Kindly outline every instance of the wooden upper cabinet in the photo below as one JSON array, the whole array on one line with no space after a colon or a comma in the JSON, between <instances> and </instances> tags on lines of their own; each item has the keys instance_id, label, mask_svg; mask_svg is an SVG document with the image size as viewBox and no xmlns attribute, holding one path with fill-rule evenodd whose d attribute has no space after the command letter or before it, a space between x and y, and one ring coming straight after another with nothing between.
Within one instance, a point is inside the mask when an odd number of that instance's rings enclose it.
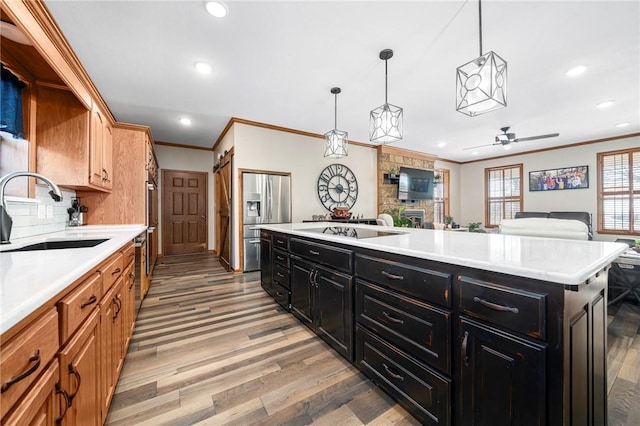
<instances>
[{"instance_id":1,"label":"wooden upper cabinet","mask_svg":"<svg viewBox=\"0 0 640 426\"><path fill-rule=\"evenodd\" d=\"M36 95L37 104L36 125L37 151L36 158L36 170L51 179L60 186L80 190L84 189L106 191L112 189L112 152L113 146L111 125L98 107L88 110L80 103L72 92L64 88L52 87L45 85L38 85Z\"/></svg>"}]
</instances>

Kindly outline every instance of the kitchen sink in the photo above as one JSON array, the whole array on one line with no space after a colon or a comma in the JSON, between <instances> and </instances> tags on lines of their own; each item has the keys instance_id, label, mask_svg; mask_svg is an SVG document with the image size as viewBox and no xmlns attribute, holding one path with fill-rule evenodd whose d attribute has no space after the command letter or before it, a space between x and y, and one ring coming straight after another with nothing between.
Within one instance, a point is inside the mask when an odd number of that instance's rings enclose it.
<instances>
[{"instance_id":1,"label":"kitchen sink","mask_svg":"<svg viewBox=\"0 0 640 426\"><path fill-rule=\"evenodd\" d=\"M75 248L84 248L93 247L108 240L108 238L103 238L99 239L59 240L52 240L36 243L13 249L7 250L2 250L2 252L36 251L39 250L51 250Z\"/></svg>"}]
</instances>

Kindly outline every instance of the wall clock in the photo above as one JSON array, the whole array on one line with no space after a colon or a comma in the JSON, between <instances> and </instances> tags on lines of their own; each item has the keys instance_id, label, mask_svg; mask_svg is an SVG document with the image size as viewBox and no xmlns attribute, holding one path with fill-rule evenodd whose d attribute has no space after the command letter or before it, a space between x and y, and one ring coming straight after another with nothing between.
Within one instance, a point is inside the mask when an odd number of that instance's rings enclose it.
<instances>
[{"instance_id":1,"label":"wall clock","mask_svg":"<svg viewBox=\"0 0 640 426\"><path fill-rule=\"evenodd\" d=\"M351 209L356 201L358 193L358 184L355 175L347 166L339 164L331 164L324 169L320 174L317 184L317 188L318 196L323 205L328 211L333 212L334 207L347 207Z\"/></svg>"}]
</instances>

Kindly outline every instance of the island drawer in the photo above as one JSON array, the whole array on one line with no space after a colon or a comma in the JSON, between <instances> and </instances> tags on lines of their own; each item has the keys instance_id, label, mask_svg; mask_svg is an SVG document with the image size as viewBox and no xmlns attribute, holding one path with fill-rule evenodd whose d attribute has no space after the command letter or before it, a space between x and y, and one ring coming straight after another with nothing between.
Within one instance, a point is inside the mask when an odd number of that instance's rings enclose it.
<instances>
[{"instance_id":1,"label":"island drawer","mask_svg":"<svg viewBox=\"0 0 640 426\"><path fill-rule=\"evenodd\" d=\"M509 288L496 284L464 276L459 276L457 280L458 309L468 315L538 339L546 340L546 295L519 289Z\"/></svg>"},{"instance_id":2,"label":"island drawer","mask_svg":"<svg viewBox=\"0 0 640 426\"><path fill-rule=\"evenodd\" d=\"M62 345L75 331L78 327L89 315L97 305L101 295L102 282L100 274L96 272L83 282L67 296L58 303L58 311L60 315L60 341Z\"/></svg>"},{"instance_id":3,"label":"island drawer","mask_svg":"<svg viewBox=\"0 0 640 426\"><path fill-rule=\"evenodd\" d=\"M451 306L451 296L452 275L450 274L402 263L357 253L355 261L356 276L360 277L372 282L420 299L447 307Z\"/></svg>"},{"instance_id":4,"label":"island drawer","mask_svg":"<svg viewBox=\"0 0 640 426\"><path fill-rule=\"evenodd\" d=\"M273 281L288 289L290 288L290 279L289 277L290 273L289 269L277 264L274 267L273 277Z\"/></svg>"},{"instance_id":5,"label":"island drawer","mask_svg":"<svg viewBox=\"0 0 640 426\"><path fill-rule=\"evenodd\" d=\"M290 252L300 256L331 267L351 274L353 263L353 252L350 250L339 248L303 240L296 238L290 238Z\"/></svg>"},{"instance_id":6,"label":"island drawer","mask_svg":"<svg viewBox=\"0 0 640 426\"><path fill-rule=\"evenodd\" d=\"M287 310L289 310L290 298L290 294L289 290L275 282L264 284L266 283L261 284L263 288L276 302L282 306Z\"/></svg>"},{"instance_id":7,"label":"island drawer","mask_svg":"<svg viewBox=\"0 0 640 426\"><path fill-rule=\"evenodd\" d=\"M0 419L4 417L9 410L38 377L52 359L59 347L58 316L55 308L52 308L21 331L7 343L3 341L0 351L0 378L2 390L0 394Z\"/></svg>"},{"instance_id":8,"label":"island drawer","mask_svg":"<svg viewBox=\"0 0 640 426\"><path fill-rule=\"evenodd\" d=\"M282 250L275 248L273 250L273 258L275 263L283 266L287 268L289 268L290 267L289 262L289 257L288 253Z\"/></svg>"},{"instance_id":9,"label":"island drawer","mask_svg":"<svg viewBox=\"0 0 640 426\"><path fill-rule=\"evenodd\" d=\"M411 358L395 347L385 342L357 325L356 330L356 365L362 372L395 398L403 406L423 424L428 425L451 425L451 381Z\"/></svg>"},{"instance_id":10,"label":"island drawer","mask_svg":"<svg viewBox=\"0 0 640 426\"><path fill-rule=\"evenodd\" d=\"M450 350L451 322L451 313L414 299L357 279L356 286L355 317L357 322L416 358L446 373L451 374Z\"/></svg>"},{"instance_id":11,"label":"island drawer","mask_svg":"<svg viewBox=\"0 0 640 426\"><path fill-rule=\"evenodd\" d=\"M102 276L102 295L106 294L106 293L120 276L124 268L124 263L123 256L121 252L116 252L99 266L98 269Z\"/></svg>"},{"instance_id":12,"label":"island drawer","mask_svg":"<svg viewBox=\"0 0 640 426\"><path fill-rule=\"evenodd\" d=\"M286 251L290 250L289 249L289 237L279 234L274 234L273 237L273 243L275 247L278 247Z\"/></svg>"}]
</instances>

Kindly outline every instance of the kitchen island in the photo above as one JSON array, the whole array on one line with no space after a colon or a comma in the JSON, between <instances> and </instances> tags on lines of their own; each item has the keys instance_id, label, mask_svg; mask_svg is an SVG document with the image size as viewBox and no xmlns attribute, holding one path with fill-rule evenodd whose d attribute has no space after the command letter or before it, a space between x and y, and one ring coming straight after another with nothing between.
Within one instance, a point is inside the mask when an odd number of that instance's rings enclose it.
<instances>
[{"instance_id":1,"label":"kitchen island","mask_svg":"<svg viewBox=\"0 0 640 426\"><path fill-rule=\"evenodd\" d=\"M608 267L627 247L617 243L553 239L360 225L345 227L335 223L306 223L261 226L261 281L263 288L281 304L406 408L424 424L513 424L530 425L606 424L606 289Z\"/></svg>"}]
</instances>

